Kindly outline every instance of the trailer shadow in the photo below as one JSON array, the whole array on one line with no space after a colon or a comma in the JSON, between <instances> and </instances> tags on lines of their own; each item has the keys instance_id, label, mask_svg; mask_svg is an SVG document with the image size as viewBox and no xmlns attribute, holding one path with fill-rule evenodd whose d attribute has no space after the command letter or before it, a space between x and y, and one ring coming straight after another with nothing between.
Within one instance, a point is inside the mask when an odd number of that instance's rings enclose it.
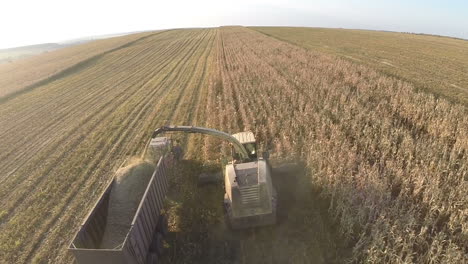
<instances>
[{"instance_id":1,"label":"trailer shadow","mask_svg":"<svg viewBox=\"0 0 468 264\"><path fill-rule=\"evenodd\" d=\"M222 183L199 186L197 177L202 171L213 170L212 166L206 166L199 161L189 160L183 160L177 166L171 179L166 208L169 219L169 225L170 233L167 238L162 263L338 263L344 250L337 236L335 229L327 215L328 201L321 200L315 192L306 167L302 164L291 165L279 164L273 166L273 182L278 194L277 225L240 230L231 230L227 225L222 204L224 191Z\"/></svg>"}]
</instances>

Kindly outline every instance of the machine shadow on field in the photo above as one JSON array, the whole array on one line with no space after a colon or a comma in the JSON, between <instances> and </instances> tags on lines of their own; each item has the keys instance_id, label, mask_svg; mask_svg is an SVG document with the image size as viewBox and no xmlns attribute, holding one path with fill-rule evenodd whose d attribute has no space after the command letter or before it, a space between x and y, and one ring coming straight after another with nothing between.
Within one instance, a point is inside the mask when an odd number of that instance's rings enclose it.
<instances>
[{"instance_id":1,"label":"machine shadow on field","mask_svg":"<svg viewBox=\"0 0 468 264\"><path fill-rule=\"evenodd\" d=\"M199 186L198 181L198 176L201 172L212 171L217 165L207 166L200 161L190 160L182 160L176 167L171 179L166 207L169 220L170 233L166 239L164 255L161 263L338 263L343 251L330 220L327 215L327 202L320 200L318 195L313 192L313 187L307 173L307 168L301 164L283 164L273 165L273 182L278 194L277 225L240 230L231 230L228 226L223 207L224 187L222 182Z\"/></svg>"}]
</instances>

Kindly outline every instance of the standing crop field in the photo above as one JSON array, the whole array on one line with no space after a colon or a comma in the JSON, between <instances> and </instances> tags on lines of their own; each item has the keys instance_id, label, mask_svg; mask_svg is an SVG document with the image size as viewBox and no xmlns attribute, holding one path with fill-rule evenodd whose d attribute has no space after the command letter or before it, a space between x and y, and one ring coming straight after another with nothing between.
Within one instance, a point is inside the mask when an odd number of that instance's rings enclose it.
<instances>
[{"instance_id":1,"label":"standing crop field","mask_svg":"<svg viewBox=\"0 0 468 264\"><path fill-rule=\"evenodd\" d=\"M312 185L319 189L322 197L329 200L329 211L338 224L340 232L353 250L352 259L358 262L399 263L407 262L460 263L467 261L468 208L467 191L468 164L468 116L464 105L454 105L428 94L416 93L411 84L384 75L372 69L317 52L308 51L243 28L226 28L221 31L222 52L220 66L223 91L233 98L225 111L239 113L221 124L226 128L254 129L260 139L280 156L302 158L308 163Z\"/></svg>"},{"instance_id":2,"label":"standing crop field","mask_svg":"<svg viewBox=\"0 0 468 264\"><path fill-rule=\"evenodd\" d=\"M446 37L389 32L339 29L278 27L254 27L253 29L284 41L292 43L311 50L318 51L338 56L360 64L363 64L412 83L416 88L425 90L457 102L468 104L468 41Z\"/></svg>"},{"instance_id":3,"label":"standing crop field","mask_svg":"<svg viewBox=\"0 0 468 264\"><path fill-rule=\"evenodd\" d=\"M279 190L279 223L275 226L241 232L231 232L222 225L222 208L215 203L222 197L222 190L207 188L200 190L194 177L200 170L200 164L188 161L172 182L169 206L171 229L174 233L164 263L188 263L192 261L203 263L341 263L346 261L376 263L462 263L467 261L467 175L468 119L464 105L455 105L431 95L416 92L411 84L383 74L373 69L322 53L309 51L247 29L238 27L226 27L221 30L217 45L218 76L213 76L208 93L207 111L214 109L218 111L206 117L206 126L232 132L246 130L253 130L263 146L270 150L276 160L302 160L306 162L306 171L274 176L274 182ZM205 158L213 158L212 150L224 151L216 141L205 138Z\"/></svg>"},{"instance_id":4,"label":"standing crop field","mask_svg":"<svg viewBox=\"0 0 468 264\"><path fill-rule=\"evenodd\" d=\"M428 94L416 92L414 84L384 74L380 70L316 50L308 50L244 27L224 27L217 29L173 30L150 35L99 56L83 66L0 103L0 263L69 263L73 259L65 250L83 218L124 158L141 153L153 129L165 124L206 126L232 133L245 130L253 130L263 150L269 150L275 163L297 160L303 166L294 172L272 175L279 194L278 225L235 232L225 226L222 205L223 189L219 186L197 186L196 173L218 166L220 157L229 154L229 148L218 140L200 136L178 136L185 149L185 157L171 180L167 206L171 231L162 263L338 263L463 263L468 261L468 212L466 191L468 187L468 117L466 107Z\"/></svg>"}]
</instances>

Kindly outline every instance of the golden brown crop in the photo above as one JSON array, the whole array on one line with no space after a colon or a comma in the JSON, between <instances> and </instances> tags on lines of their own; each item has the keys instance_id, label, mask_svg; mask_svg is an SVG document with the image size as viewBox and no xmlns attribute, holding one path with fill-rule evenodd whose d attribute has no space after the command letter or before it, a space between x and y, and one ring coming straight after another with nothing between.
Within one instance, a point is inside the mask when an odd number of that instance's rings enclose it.
<instances>
[{"instance_id":1,"label":"golden brown crop","mask_svg":"<svg viewBox=\"0 0 468 264\"><path fill-rule=\"evenodd\" d=\"M369 66L369 67L410 82L418 89L422 89L457 102L468 104L468 41L447 37L363 30L315 28L267 27L254 27L253 29L284 41L292 43L311 50L339 56L344 59Z\"/></svg>"},{"instance_id":2,"label":"golden brown crop","mask_svg":"<svg viewBox=\"0 0 468 264\"><path fill-rule=\"evenodd\" d=\"M223 28L220 62L222 85L232 102L223 111L238 114L228 116L225 129L253 129L266 145L271 146L277 155L305 159L310 168L313 185L320 189L322 196L330 201L329 210L339 224L340 231L353 248L353 260L360 262L397 263L419 262L428 263L461 263L466 260L468 223L467 196L468 150L468 116L465 108L427 94L417 93L410 84L381 74L372 69L330 56L305 50L243 28Z\"/></svg>"}]
</instances>

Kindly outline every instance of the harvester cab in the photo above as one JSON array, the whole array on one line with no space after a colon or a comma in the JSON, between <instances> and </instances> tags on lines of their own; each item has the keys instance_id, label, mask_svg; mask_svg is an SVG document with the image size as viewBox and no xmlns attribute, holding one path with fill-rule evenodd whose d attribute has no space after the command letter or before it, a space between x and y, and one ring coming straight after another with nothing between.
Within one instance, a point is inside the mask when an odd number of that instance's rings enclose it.
<instances>
[{"instance_id":1,"label":"harvester cab","mask_svg":"<svg viewBox=\"0 0 468 264\"><path fill-rule=\"evenodd\" d=\"M249 131L247 132L242 132L231 135L235 138L243 145L247 152L250 159L255 160L257 159L257 146L255 138L253 133ZM235 155L235 153L232 154Z\"/></svg>"}]
</instances>

